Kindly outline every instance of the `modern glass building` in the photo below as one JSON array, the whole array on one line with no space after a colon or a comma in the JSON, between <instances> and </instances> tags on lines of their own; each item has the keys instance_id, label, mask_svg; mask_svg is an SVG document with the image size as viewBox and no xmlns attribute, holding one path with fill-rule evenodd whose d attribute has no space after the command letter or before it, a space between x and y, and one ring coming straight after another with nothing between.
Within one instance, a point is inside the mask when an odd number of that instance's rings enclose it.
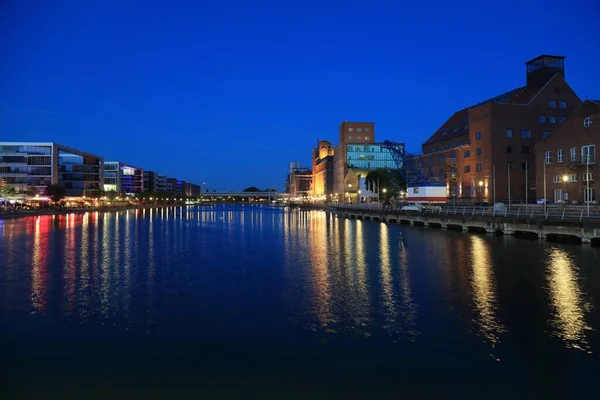
<instances>
[{"instance_id":1,"label":"modern glass building","mask_svg":"<svg viewBox=\"0 0 600 400\"><path fill-rule=\"evenodd\" d=\"M51 184L57 184L65 188L66 196L82 196L91 194L91 192L102 188L104 183L103 167L104 161L101 157L55 143L49 142L0 142L0 180L5 184L15 187L16 191L23 192L29 190L34 190L39 193L43 193L45 187Z\"/></svg>"},{"instance_id":2,"label":"modern glass building","mask_svg":"<svg viewBox=\"0 0 600 400\"><path fill-rule=\"evenodd\" d=\"M144 171L143 175L144 177L144 191L146 192L161 193L166 191L166 179L167 179L166 175L162 175L154 171Z\"/></svg>"},{"instance_id":3,"label":"modern glass building","mask_svg":"<svg viewBox=\"0 0 600 400\"><path fill-rule=\"evenodd\" d=\"M140 168L136 167L116 161L108 161L104 163L104 191L115 191L122 194L138 194L143 192L144 186L144 171Z\"/></svg>"},{"instance_id":4,"label":"modern glass building","mask_svg":"<svg viewBox=\"0 0 600 400\"><path fill-rule=\"evenodd\" d=\"M385 148L380 144L376 143L369 143L367 144L346 144L346 162L347 168L366 169L372 170L379 168L399 169L389 150ZM403 151L403 145L399 145L401 151Z\"/></svg>"}]
</instances>

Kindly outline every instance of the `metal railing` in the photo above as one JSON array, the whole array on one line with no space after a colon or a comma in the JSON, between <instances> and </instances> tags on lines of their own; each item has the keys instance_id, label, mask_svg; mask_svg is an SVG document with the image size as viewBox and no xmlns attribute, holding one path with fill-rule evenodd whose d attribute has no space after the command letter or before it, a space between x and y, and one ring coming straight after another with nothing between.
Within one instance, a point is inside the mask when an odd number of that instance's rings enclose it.
<instances>
[{"instance_id":1,"label":"metal railing","mask_svg":"<svg viewBox=\"0 0 600 400\"><path fill-rule=\"evenodd\" d=\"M388 212L396 214L415 215L448 216L505 218L531 220L543 220L600 223L600 207L596 206L590 208L589 215L586 206L554 206L546 207L546 211L542 206L514 206L510 208L495 209L491 207L463 206L427 206L422 208L421 211L402 211L402 206L398 205L394 206L375 203L368 204L349 204L334 206L338 211L373 212Z\"/></svg>"}]
</instances>

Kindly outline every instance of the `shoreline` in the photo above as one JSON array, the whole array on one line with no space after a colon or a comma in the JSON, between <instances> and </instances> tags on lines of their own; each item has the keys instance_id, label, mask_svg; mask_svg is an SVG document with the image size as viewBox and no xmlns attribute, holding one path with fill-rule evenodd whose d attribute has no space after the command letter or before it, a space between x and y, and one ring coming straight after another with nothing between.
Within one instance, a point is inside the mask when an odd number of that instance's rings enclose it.
<instances>
[{"instance_id":1,"label":"shoreline","mask_svg":"<svg viewBox=\"0 0 600 400\"><path fill-rule=\"evenodd\" d=\"M142 209L165 208L171 208L184 207L187 205L131 205L133 206L111 207L95 207L83 209L47 209L28 211L24 211L5 213L0 213L0 220L7 219L16 219L20 218L53 215L82 214L90 212L108 212L132 210Z\"/></svg>"}]
</instances>

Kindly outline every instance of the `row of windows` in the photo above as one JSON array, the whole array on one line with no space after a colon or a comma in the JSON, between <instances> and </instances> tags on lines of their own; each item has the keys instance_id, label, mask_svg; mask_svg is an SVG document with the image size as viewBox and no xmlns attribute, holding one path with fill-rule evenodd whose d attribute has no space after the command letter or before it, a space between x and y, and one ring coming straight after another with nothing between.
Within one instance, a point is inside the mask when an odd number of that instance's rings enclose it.
<instances>
[{"instance_id":1,"label":"row of windows","mask_svg":"<svg viewBox=\"0 0 600 400\"><path fill-rule=\"evenodd\" d=\"M352 137L354 136L349 136L348 139L350 142L351 140L362 141L364 137L358 136L355 138ZM364 139L366 141L370 140L370 138L369 136L365 136Z\"/></svg>"},{"instance_id":2,"label":"row of windows","mask_svg":"<svg viewBox=\"0 0 600 400\"><path fill-rule=\"evenodd\" d=\"M475 152L476 156L481 156L482 154L482 148L479 148L479 147L475 149L477 151ZM470 157L470 150L465 150L463 154L465 159Z\"/></svg>"},{"instance_id":3,"label":"row of windows","mask_svg":"<svg viewBox=\"0 0 600 400\"><path fill-rule=\"evenodd\" d=\"M581 158L582 159L578 160L578 148L574 147L570 148L570 161L580 161L585 164L595 164L595 145L589 145L587 146L581 146ZM560 163L564 162L564 158L563 149L559 149L557 152L557 162ZM550 164L552 160L552 151L545 151L545 163Z\"/></svg>"},{"instance_id":4,"label":"row of windows","mask_svg":"<svg viewBox=\"0 0 600 400\"><path fill-rule=\"evenodd\" d=\"M563 175L565 176L558 175L554 175L553 178L553 183L558 183L577 182L578 180L578 175L576 174L571 174L567 175ZM584 182L592 181L594 180L593 175L593 173L582 173L582 178Z\"/></svg>"},{"instance_id":5,"label":"row of windows","mask_svg":"<svg viewBox=\"0 0 600 400\"><path fill-rule=\"evenodd\" d=\"M356 128L356 132L362 132L362 128ZM364 128L364 132L370 132L370 128ZM352 128L348 128L348 132L352 132L355 130Z\"/></svg>"},{"instance_id":6,"label":"row of windows","mask_svg":"<svg viewBox=\"0 0 600 400\"><path fill-rule=\"evenodd\" d=\"M527 129L522 129L521 132L521 138L526 139L530 139L531 137L531 131ZM511 129L506 129L506 137L508 138L512 138L513 136L513 130Z\"/></svg>"},{"instance_id":7,"label":"row of windows","mask_svg":"<svg viewBox=\"0 0 600 400\"><path fill-rule=\"evenodd\" d=\"M556 123L556 116L552 115L551 115L549 116L548 117L548 122L553 124ZM547 121L546 115L540 115L539 118L539 122L544 123ZM560 116L559 118L559 122L562 123L567 120L565 116Z\"/></svg>"},{"instance_id":8,"label":"row of windows","mask_svg":"<svg viewBox=\"0 0 600 400\"><path fill-rule=\"evenodd\" d=\"M550 100L548 105L549 107L550 108L555 109L557 104L558 103L554 100ZM567 105L566 101L559 101L559 108L564 109L566 109Z\"/></svg>"},{"instance_id":9,"label":"row of windows","mask_svg":"<svg viewBox=\"0 0 600 400\"><path fill-rule=\"evenodd\" d=\"M523 144L521 153L524 154L531 154L531 146L527 145L524 145ZM514 152L514 146L510 145L507 145L506 149L506 153L509 154L513 154Z\"/></svg>"},{"instance_id":10,"label":"row of windows","mask_svg":"<svg viewBox=\"0 0 600 400\"><path fill-rule=\"evenodd\" d=\"M8 166L0 167L0 173L16 173L32 175L48 175L48 176L52 174L51 167L34 167Z\"/></svg>"},{"instance_id":11,"label":"row of windows","mask_svg":"<svg viewBox=\"0 0 600 400\"><path fill-rule=\"evenodd\" d=\"M52 155L52 148L49 146L0 146L0 153L23 153L35 155Z\"/></svg>"}]
</instances>

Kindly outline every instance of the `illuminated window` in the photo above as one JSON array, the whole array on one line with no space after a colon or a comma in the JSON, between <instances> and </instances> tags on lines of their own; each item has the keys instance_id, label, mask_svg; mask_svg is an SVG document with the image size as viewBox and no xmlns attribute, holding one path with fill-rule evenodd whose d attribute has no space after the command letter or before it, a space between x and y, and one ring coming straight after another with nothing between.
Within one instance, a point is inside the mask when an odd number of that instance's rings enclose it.
<instances>
[{"instance_id":1,"label":"illuminated window","mask_svg":"<svg viewBox=\"0 0 600 400\"><path fill-rule=\"evenodd\" d=\"M357 132L361 132L363 130L361 128L357 128Z\"/></svg>"}]
</instances>

